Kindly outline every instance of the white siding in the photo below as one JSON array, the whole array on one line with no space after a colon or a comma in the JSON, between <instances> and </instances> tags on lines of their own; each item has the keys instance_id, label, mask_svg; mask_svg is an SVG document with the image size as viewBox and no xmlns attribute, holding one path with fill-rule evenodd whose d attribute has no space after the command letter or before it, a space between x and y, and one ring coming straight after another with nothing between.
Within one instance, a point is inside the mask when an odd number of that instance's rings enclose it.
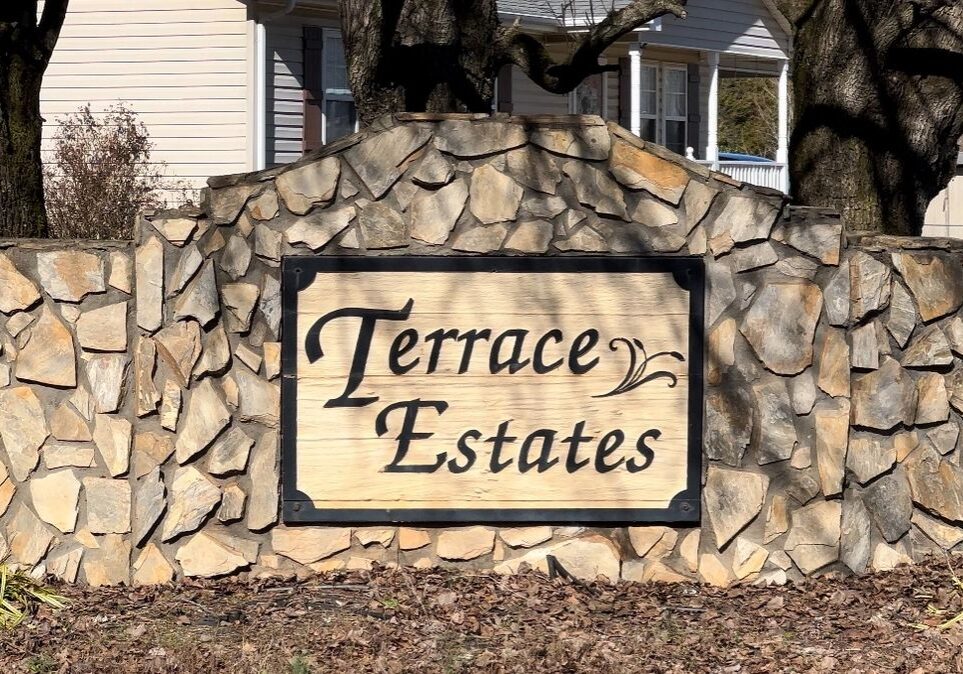
<instances>
[{"instance_id":1,"label":"white siding","mask_svg":"<svg viewBox=\"0 0 963 674\"><path fill-rule=\"evenodd\" d=\"M925 236L935 236L963 238L963 175L957 175L950 182L947 188L943 191L930 203L925 216L923 234Z\"/></svg>"},{"instance_id":2,"label":"white siding","mask_svg":"<svg viewBox=\"0 0 963 674\"><path fill-rule=\"evenodd\" d=\"M303 148L303 25L295 20L266 24L266 49L268 77L266 91L266 141L267 151L266 162L268 167L293 162L301 157Z\"/></svg>"},{"instance_id":3,"label":"white siding","mask_svg":"<svg viewBox=\"0 0 963 674\"><path fill-rule=\"evenodd\" d=\"M268 167L297 161L303 154L303 81L304 73L303 34L304 26L339 28L337 21L318 15L299 16L295 14L276 18L265 24L267 69L268 79L266 89L266 163Z\"/></svg>"},{"instance_id":4,"label":"white siding","mask_svg":"<svg viewBox=\"0 0 963 674\"><path fill-rule=\"evenodd\" d=\"M512 113L520 115L535 114L553 114L564 115L571 113L570 94L553 94L546 91L534 83L519 68L512 66ZM619 105L619 92L618 71L605 74L605 104L607 108L605 118L612 121L618 122ZM618 57L612 57L609 63L618 64Z\"/></svg>"},{"instance_id":5,"label":"white siding","mask_svg":"<svg viewBox=\"0 0 963 674\"><path fill-rule=\"evenodd\" d=\"M639 34L643 43L775 58L786 58L789 53L789 38L761 0L690 0L686 5L687 18L682 21L671 16L663 16L661 31L645 31Z\"/></svg>"},{"instance_id":6,"label":"white siding","mask_svg":"<svg viewBox=\"0 0 963 674\"><path fill-rule=\"evenodd\" d=\"M606 103L607 107L605 119L619 124L619 113L620 109L619 92L619 72L609 72L606 76Z\"/></svg>"},{"instance_id":7,"label":"white siding","mask_svg":"<svg viewBox=\"0 0 963 674\"><path fill-rule=\"evenodd\" d=\"M49 158L50 140L59 126L59 117L89 102L95 114L121 101L133 109L147 126L154 148L151 161L167 163L164 172L169 178L195 188L203 186L208 176L245 171L249 166L247 122L247 44L246 7L236 0L72 0L62 32L45 77L41 94L41 111L46 120L44 135L45 158Z\"/></svg>"},{"instance_id":8,"label":"white siding","mask_svg":"<svg viewBox=\"0 0 963 674\"><path fill-rule=\"evenodd\" d=\"M512 113L517 115L536 114L569 114L569 98L567 94L561 95L549 93L533 83L520 69L512 66Z\"/></svg>"}]
</instances>

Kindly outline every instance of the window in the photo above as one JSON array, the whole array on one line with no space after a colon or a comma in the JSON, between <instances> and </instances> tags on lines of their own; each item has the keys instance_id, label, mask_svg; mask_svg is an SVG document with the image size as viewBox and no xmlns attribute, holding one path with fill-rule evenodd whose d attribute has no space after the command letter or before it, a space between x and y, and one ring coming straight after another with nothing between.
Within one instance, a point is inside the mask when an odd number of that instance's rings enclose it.
<instances>
[{"instance_id":1,"label":"window","mask_svg":"<svg viewBox=\"0 0 963 674\"><path fill-rule=\"evenodd\" d=\"M663 66L663 90L662 105L663 127L662 142L667 148L680 155L684 155L686 150L687 136L686 122L687 118L687 82L688 76L686 67L670 66Z\"/></svg>"},{"instance_id":2,"label":"window","mask_svg":"<svg viewBox=\"0 0 963 674\"><path fill-rule=\"evenodd\" d=\"M356 107L350 91L343 41L339 29L305 25L302 32L303 60L303 114L302 139L304 152L315 150L344 136L355 132L358 128Z\"/></svg>"},{"instance_id":3,"label":"window","mask_svg":"<svg viewBox=\"0 0 963 674\"><path fill-rule=\"evenodd\" d=\"M641 64L641 77L640 106L641 118L640 135L642 139L654 142L659 142L657 131L657 105L658 93L657 89L658 75L658 66L654 64Z\"/></svg>"},{"instance_id":4,"label":"window","mask_svg":"<svg viewBox=\"0 0 963 674\"><path fill-rule=\"evenodd\" d=\"M357 120L356 107L351 94L348 78L342 38L340 31L335 29L324 29L322 48L322 76L323 94L322 115L323 143L329 143L357 131Z\"/></svg>"},{"instance_id":5,"label":"window","mask_svg":"<svg viewBox=\"0 0 963 674\"><path fill-rule=\"evenodd\" d=\"M685 66L651 62L642 62L640 74L640 137L645 140L658 143L681 155L685 154L687 138L688 99L687 101L688 72Z\"/></svg>"}]
</instances>

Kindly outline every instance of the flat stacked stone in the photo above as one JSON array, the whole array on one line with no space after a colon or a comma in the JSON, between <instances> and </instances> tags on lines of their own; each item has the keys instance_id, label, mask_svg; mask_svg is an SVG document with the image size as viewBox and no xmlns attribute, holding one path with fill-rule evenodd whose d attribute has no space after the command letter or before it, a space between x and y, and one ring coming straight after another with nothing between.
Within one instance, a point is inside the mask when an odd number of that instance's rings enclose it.
<instances>
[{"instance_id":1,"label":"flat stacked stone","mask_svg":"<svg viewBox=\"0 0 963 674\"><path fill-rule=\"evenodd\" d=\"M203 205L141 217L136 245L101 244L13 246L0 251L0 538L14 560L72 582L152 584L176 578L365 568L388 559L423 568L440 564L514 572L529 566L547 571L550 557L577 578L639 581L784 582L829 569L861 572L903 564L926 548L952 550L963 544L963 475L960 468L960 416L963 412L963 269L960 251L942 241L847 236L840 218L822 209L790 208L775 194L736 183L595 118L570 119L406 115L384 120L287 168L212 180ZM450 255L660 254L702 256L707 269L703 509L701 527L644 526L602 530L557 526L373 527L293 526L280 525L281 258L290 255L426 254Z\"/></svg>"}]
</instances>

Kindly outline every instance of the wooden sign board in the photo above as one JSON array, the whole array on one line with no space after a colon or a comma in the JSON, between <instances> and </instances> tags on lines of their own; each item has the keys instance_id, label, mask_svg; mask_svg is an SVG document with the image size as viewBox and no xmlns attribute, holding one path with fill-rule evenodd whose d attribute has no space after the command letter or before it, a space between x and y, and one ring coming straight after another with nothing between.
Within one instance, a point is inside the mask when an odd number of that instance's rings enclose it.
<instances>
[{"instance_id":1,"label":"wooden sign board","mask_svg":"<svg viewBox=\"0 0 963 674\"><path fill-rule=\"evenodd\" d=\"M701 473L703 262L692 258L288 257L282 264L282 385L283 509L286 522L611 522L698 521Z\"/></svg>"}]
</instances>

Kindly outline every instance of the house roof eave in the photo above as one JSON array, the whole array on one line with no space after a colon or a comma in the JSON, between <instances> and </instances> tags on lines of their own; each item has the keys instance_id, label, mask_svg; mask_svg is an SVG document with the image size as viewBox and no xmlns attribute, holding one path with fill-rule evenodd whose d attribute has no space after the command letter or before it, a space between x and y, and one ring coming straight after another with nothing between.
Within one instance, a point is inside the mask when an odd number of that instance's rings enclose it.
<instances>
[{"instance_id":1,"label":"house roof eave","mask_svg":"<svg viewBox=\"0 0 963 674\"><path fill-rule=\"evenodd\" d=\"M776 21L786 34L790 47L790 53L792 48L793 32L793 28L791 23L781 11L773 0L762 0L762 2Z\"/></svg>"}]
</instances>

